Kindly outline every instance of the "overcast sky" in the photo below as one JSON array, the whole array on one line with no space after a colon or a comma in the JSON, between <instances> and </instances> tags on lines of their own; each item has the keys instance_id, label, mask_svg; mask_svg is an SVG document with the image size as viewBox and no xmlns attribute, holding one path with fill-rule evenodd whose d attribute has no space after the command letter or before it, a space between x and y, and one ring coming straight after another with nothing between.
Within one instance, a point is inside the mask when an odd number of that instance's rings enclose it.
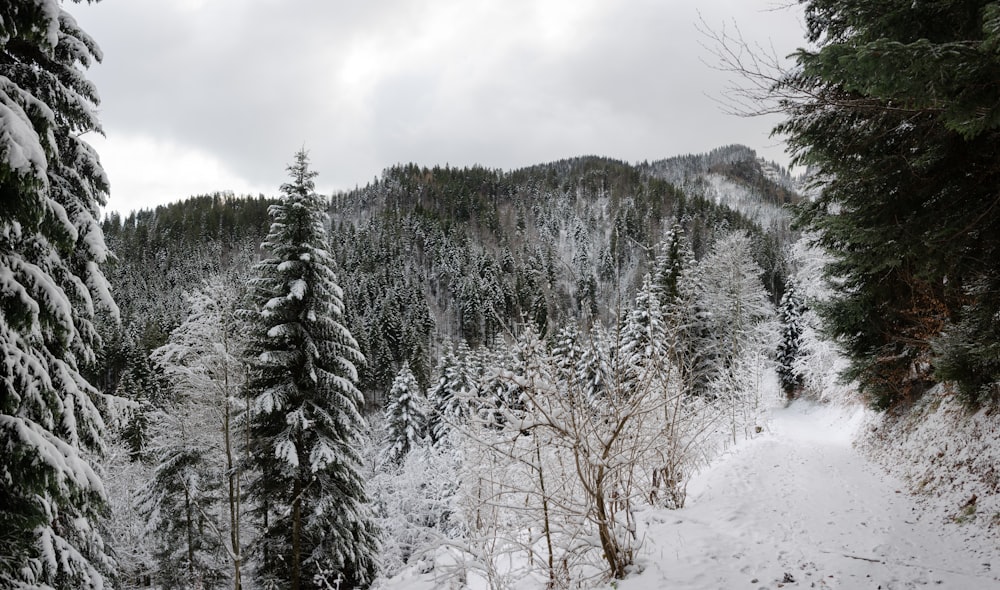
<instances>
[{"instance_id":1,"label":"overcast sky","mask_svg":"<svg viewBox=\"0 0 1000 590\"><path fill-rule=\"evenodd\" d=\"M767 158L787 162L782 145L768 135L777 118L734 118L712 100L721 96L732 77L705 64L715 62L698 27L700 19L716 30L738 26L745 38L785 55L804 44L800 12L781 0L106 0L96 4L64 5L103 48L104 61L89 70L102 98L100 114L107 138L92 136L112 183L111 209L125 212L214 191L274 195L286 177L285 167L301 146L309 150L320 193L362 186L394 163L481 165L505 170L591 153L634 162L705 151L731 143L745 143Z\"/></svg>"}]
</instances>

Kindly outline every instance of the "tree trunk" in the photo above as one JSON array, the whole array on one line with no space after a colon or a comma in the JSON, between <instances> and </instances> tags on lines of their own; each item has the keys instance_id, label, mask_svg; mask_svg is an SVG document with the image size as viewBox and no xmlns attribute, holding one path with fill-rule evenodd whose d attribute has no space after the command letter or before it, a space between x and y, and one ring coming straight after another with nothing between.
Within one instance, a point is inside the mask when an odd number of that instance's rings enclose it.
<instances>
[{"instance_id":1,"label":"tree trunk","mask_svg":"<svg viewBox=\"0 0 1000 590\"><path fill-rule=\"evenodd\" d=\"M610 573L613 579L623 579L626 574L621 558L618 544L614 536L613 524L612 519L607 510L607 500L605 496L603 468L599 468L599 474L595 479L594 485L596 512L599 537L604 555L609 567Z\"/></svg>"},{"instance_id":2,"label":"tree trunk","mask_svg":"<svg viewBox=\"0 0 1000 590\"><path fill-rule=\"evenodd\" d=\"M240 534L240 506L241 502L239 476L234 464L231 440L230 419L231 408L228 399L225 401L224 428L225 449L227 465L228 493L230 517L230 532L233 561L233 590L241 590L241 557Z\"/></svg>"},{"instance_id":3,"label":"tree trunk","mask_svg":"<svg viewBox=\"0 0 1000 590\"><path fill-rule=\"evenodd\" d=\"M297 477L294 482L293 489L294 498L292 504L292 557L291 590L300 590L301 586L301 556L302 552L301 541L301 529L302 525L301 504L301 495L303 491L302 481L301 477Z\"/></svg>"},{"instance_id":4,"label":"tree trunk","mask_svg":"<svg viewBox=\"0 0 1000 590\"><path fill-rule=\"evenodd\" d=\"M544 532L547 546L547 562L549 578L548 587L553 589L557 583L554 565L554 552L551 531L549 509L549 499L547 495L545 486L544 473L540 451L540 443L537 437L535 437L537 468L542 503Z\"/></svg>"},{"instance_id":5,"label":"tree trunk","mask_svg":"<svg viewBox=\"0 0 1000 590\"><path fill-rule=\"evenodd\" d=\"M242 560L240 538L241 500L241 494L238 469L235 469L232 445L230 389L228 361L229 349L228 330L224 324L222 332L225 355L223 366L223 390L225 397L223 401L224 413L224 439L227 469L229 507L230 513L230 530L233 565L233 589L238 590L242 589L241 572Z\"/></svg>"},{"instance_id":6,"label":"tree trunk","mask_svg":"<svg viewBox=\"0 0 1000 590\"><path fill-rule=\"evenodd\" d=\"M195 578L194 565L194 542L193 519L190 494L185 484L184 490L186 525L187 534L188 566L190 578L193 582Z\"/></svg>"}]
</instances>

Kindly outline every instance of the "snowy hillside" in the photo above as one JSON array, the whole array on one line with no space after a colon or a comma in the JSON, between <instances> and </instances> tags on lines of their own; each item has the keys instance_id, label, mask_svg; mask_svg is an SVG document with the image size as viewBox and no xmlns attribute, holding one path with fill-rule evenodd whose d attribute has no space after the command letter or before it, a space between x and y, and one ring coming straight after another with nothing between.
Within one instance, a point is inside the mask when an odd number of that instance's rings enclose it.
<instances>
[{"instance_id":1,"label":"snowy hillside","mask_svg":"<svg viewBox=\"0 0 1000 590\"><path fill-rule=\"evenodd\" d=\"M919 512L929 521L943 523L946 527L958 522L970 538L979 538L982 545L1000 547L1000 414L995 409L985 408L972 412L961 404L950 388L939 385L905 412L899 410L872 416L860 434L859 447L865 455L905 481L908 490L915 494ZM993 560L993 567L1000 572L1000 562Z\"/></svg>"},{"instance_id":2,"label":"snowy hillside","mask_svg":"<svg viewBox=\"0 0 1000 590\"><path fill-rule=\"evenodd\" d=\"M651 175L671 183L693 196L699 196L717 204L728 207L754 220L765 228L786 228L791 218L789 210L786 206L798 201L797 184L789 172L777 164L758 157L754 150L740 145L720 147L707 154L687 155L656 161L646 165L645 170Z\"/></svg>"}]
</instances>

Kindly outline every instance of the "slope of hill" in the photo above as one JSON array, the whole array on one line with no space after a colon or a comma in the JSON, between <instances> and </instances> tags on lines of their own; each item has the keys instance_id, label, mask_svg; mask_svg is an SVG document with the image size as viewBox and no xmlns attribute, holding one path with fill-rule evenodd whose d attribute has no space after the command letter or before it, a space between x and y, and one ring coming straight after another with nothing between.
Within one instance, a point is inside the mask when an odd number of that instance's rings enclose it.
<instances>
[{"instance_id":1,"label":"slope of hill","mask_svg":"<svg viewBox=\"0 0 1000 590\"><path fill-rule=\"evenodd\" d=\"M754 220L763 227L787 232L790 216L787 206L796 204L801 198L797 192L795 179L781 166L758 157L752 149L739 145L731 145L715 149L707 154L687 155L656 161L641 166L645 173L673 184L692 196L698 196L733 209Z\"/></svg>"},{"instance_id":2,"label":"slope of hill","mask_svg":"<svg viewBox=\"0 0 1000 590\"><path fill-rule=\"evenodd\" d=\"M787 219L772 214L766 226L736 210L760 187L773 199L795 200L791 192L766 179L765 167L748 148L727 148L726 155L704 156L685 190L652 169L600 157L579 157L507 172L482 168L421 167L413 164L393 166L368 186L331 197L332 247L348 307L349 326L370 362L362 375L362 387L372 391L386 390L400 364L409 361L421 383L427 385L433 347L443 338L462 338L474 346L511 332L521 322L530 321L545 335L567 322L614 324L652 264L667 229L676 224L683 229L697 259L704 255L717 237L741 228L753 236L754 253L774 302L781 296L787 271L783 249L788 236ZM267 199L219 195L196 198L104 222L110 248L123 254L108 273L131 334L124 337L147 351L158 346L181 319L185 305L182 292L194 290L207 275L244 271L256 256L267 225ZM106 371L105 387L114 387L115 371ZM697 186L714 186L712 194L696 191Z\"/></svg>"}]
</instances>

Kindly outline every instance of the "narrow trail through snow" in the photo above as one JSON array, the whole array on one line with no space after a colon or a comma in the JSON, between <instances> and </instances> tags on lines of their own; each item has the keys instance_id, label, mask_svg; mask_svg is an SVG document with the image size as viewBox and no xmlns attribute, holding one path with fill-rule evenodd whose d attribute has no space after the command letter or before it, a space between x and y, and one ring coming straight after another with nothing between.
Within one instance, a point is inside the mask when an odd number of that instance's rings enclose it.
<instances>
[{"instance_id":1,"label":"narrow trail through snow","mask_svg":"<svg viewBox=\"0 0 1000 590\"><path fill-rule=\"evenodd\" d=\"M963 590L1000 590L1000 547L979 545L960 525L945 525L918 519L919 509L902 484L862 457L851 445L852 436L861 421L861 414L848 415L841 410L801 402L773 411L768 433L735 449L690 483L687 509L649 512L644 550L644 573L619 585L622 590L645 590L649 588L713 589L810 588L875 589L889 590L927 587Z\"/></svg>"}]
</instances>

